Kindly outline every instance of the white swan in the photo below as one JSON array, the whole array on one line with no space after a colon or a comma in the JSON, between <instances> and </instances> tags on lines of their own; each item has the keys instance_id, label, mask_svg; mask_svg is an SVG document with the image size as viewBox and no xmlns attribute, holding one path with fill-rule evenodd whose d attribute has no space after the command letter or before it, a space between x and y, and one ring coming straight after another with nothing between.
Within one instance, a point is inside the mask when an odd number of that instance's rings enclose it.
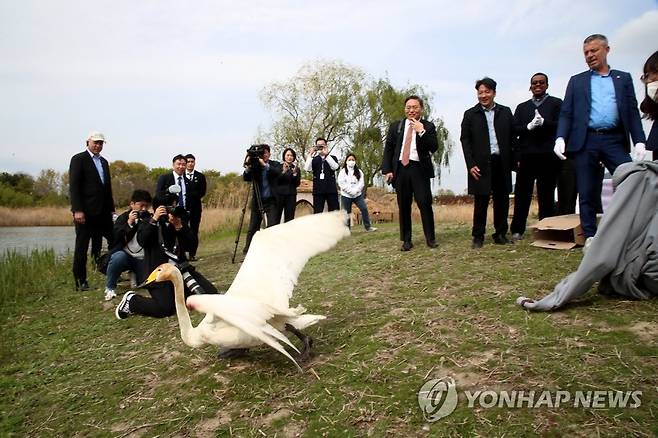
<instances>
[{"instance_id":1,"label":"white swan","mask_svg":"<svg viewBox=\"0 0 658 438\"><path fill-rule=\"evenodd\" d=\"M176 312L183 342L192 347L199 347L205 344L212 344L228 349L245 349L265 343L285 355L301 370L294 358L282 347L281 342L300 352L281 331L290 330L305 343L304 354L308 354L312 340L298 331L326 318L321 315L304 314L305 310L301 305L290 309L289 302L298 277L307 261L313 256L331 248L341 239L350 234L345 213L341 211L304 216L260 231L255 234L244 262L227 292L222 295L191 295L185 302L181 272L172 264L162 264L150 274L145 284L162 281L172 281L175 291ZM193 327L186 307L192 310L207 314L197 327Z\"/></svg>"}]
</instances>

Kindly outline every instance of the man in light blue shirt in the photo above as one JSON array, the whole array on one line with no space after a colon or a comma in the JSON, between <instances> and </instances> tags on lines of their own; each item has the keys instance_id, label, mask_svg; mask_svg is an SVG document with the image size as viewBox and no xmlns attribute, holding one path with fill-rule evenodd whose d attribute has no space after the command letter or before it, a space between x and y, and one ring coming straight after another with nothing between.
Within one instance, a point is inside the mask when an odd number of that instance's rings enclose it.
<instances>
[{"instance_id":1,"label":"man in light blue shirt","mask_svg":"<svg viewBox=\"0 0 658 438\"><path fill-rule=\"evenodd\" d=\"M645 155L645 137L642 127L631 77L628 73L611 69L607 61L609 51L608 40L604 35L594 34L584 39L583 52L589 70L574 76L569 81L559 119L554 151L561 160L566 159L565 152L574 157L576 168L581 223L586 240L586 249L597 231L596 210L600 203L602 175L600 171L600 162L613 174L620 164L631 161L629 135L635 145L635 153L639 160Z\"/></svg>"}]
</instances>

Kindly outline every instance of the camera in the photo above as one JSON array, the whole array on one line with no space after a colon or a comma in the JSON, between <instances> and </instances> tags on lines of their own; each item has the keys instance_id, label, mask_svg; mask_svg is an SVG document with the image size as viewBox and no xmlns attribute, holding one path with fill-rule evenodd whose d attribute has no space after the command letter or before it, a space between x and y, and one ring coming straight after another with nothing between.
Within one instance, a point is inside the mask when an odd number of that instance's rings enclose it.
<instances>
[{"instance_id":1,"label":"camera","mask_svg":"<svg viewBox=\"0 0 658 438\"><path fill-rule=\"evenodd\" d=\"M179 218L184 219L187 217L187 211L181 206L167 206L165 207L167 212L167 213Z\"/></svg>"},{"instance_id":2,"label":"camera","mask_svg":"<svg viewBox=\"0 0 658 438\"><path fill-rule=\"evenodd\" d=\"M149 219L152 215L149 211L145 210L140 210L137 212L137 216L138 220L145 220Z\"/></svg>"},{"instance_id":3,"label":"camera","mask_svg":"<svg viewBox=\"0 0 658 438\"><path fill-rule=\"evenodd\" d=\"M198 284L198 283L191 273L195 271L195 268L188 262L177 263L177 266L181 273L185 285L189 289L191 293L196 294L204 294L205 292L202 286Z\"/></svg>"},{"instance_id":4,"label":"camera","mask_svg":"<svg viewBox=\"0 0 658 438\"><path fill-rule=\"evenodd\" d=\"M265 150L264 145L253 145L247 149L247 154L252 160L255 159L262 158L263 154Z\"/></svg>"}]
</instances>

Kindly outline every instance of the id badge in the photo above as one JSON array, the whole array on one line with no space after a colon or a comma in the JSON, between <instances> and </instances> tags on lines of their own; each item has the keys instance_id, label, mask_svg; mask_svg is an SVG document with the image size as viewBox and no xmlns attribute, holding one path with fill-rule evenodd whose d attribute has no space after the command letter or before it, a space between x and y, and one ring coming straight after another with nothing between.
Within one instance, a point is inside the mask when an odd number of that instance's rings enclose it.
<instances>
[{"instance_id":1,"label":"id badge","mask_svg":"<svg viewBox=\"0 0 658 438\"><path fill-rule=\"evenodd\" d=\"M320 180L324 180L325 176L324 172L323 174L322 172L320 175Z\"/></svg>"}]
</instances>

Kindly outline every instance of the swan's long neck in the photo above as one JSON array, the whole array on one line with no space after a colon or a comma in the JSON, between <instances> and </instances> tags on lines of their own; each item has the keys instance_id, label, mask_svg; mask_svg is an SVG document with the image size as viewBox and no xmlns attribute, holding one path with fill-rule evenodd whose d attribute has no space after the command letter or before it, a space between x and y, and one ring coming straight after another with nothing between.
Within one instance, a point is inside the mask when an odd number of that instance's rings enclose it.
<instances>
[{"instance_id":1,"label":"swan's long neck","mask_svg":"<svg viewBox=\"0 0 658 438\"><path fill-rule=\"evenodd\" d=\"M175 301L176 312L179 324L181 336L182 340L188 345L191 345L191 333L193 328L189 314L185 303L184 288L182 276L179 269L173 270L173 275L171 279L174 287Z\"/></svg>"}]
</instances>

